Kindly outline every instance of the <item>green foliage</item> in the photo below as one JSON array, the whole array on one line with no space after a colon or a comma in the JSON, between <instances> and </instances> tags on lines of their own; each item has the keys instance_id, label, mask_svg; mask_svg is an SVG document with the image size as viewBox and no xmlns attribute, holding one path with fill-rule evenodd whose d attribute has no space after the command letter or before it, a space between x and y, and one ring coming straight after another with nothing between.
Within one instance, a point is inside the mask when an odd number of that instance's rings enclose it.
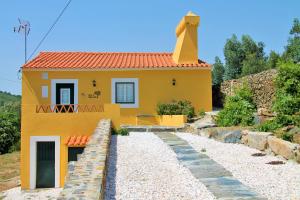
<instances>
[{"instance_id":1,"label":"green foliage","mask_svg":"<svg viewBox=\"0 0 300 200\"><path fill-rule=\"evenodd\" d=\"M122 128L117 130L113 129L112 130L112 135L116 135L127 136L129 135L129 133L128 129L124 128Z\"/></svg>"},{"instance_id":2,"label":"green foliage","mask_svg":"<svg viewBox=\"0 0 300 200\"><path fill-rule=\"evenodd\" d=\"M291 30L290 31L290 38L288 39L288 43L283 54L283 58L287 63L287 61L291 61L295 63L300 63L300 24L299 19L294 19L293 26Z\"/></svg>"},{"instance_id":3,"label":"green foliage","mask_svg":"<svg viewBox=\"0 0 300 200\"><path fill-rule=\"evenodd\" d=\"M276 84L276 99L274 103L273 109L277 114L276 121L283 126L290 125L299 125L300 97L300 65L292 63L281 63L279 68L277 77L275 82Z\"/></svg>"},{"instance_id":4,"label":"green foliage","mask_svg":"<svg viewBox=\"0 0 300 200\"><path fill-rule=\"evenodd\" d=\"M5 113L0 113L0 154L8 153L10 149L14 144L18 142L20 138L20 134L19 130L20 124L18 119L15 114L11 113L7 113L3 112Z\"/></svg>"},{"instance_id":5,"label":"green foliage","mask_svg":"<svg viewBox=\"0 0 300 200\"><path fill-rule=\"evenodd\" d=\"M18 95L13 95L7 92L4 92L0 91L0 106L2 106L7 103L15 102L19 102L21 99L22 98Z\"/></svg>"},{"instance_id":6,"label":"green foliage","mask_svg":"<svg viewBox=\"0 0 300 200\"><path fill-rule=\"evenodd\" d=\"M234 34L231 39L228 39L225 45L224 50L225 62L226 60L224 80L228 80L238 78L243 76L260 72L268 68L267 64L267 60L265 56L264 49L264 44L261 42L256 43L249 35L243 35L240 42Z\"/></svg>"},{"instance_id":7,"label":"green foliage","mask_svg":"<svg viewBox=\"0 0 300 200\"><path fill-rule=\"evenodd\" d=\"M206 114L204 109L200 109L198 113L199 116L203 118Z\"/></svg>"},{"instance_id":8,"label":"green foliage","mask_svg":"<svg viewBox=\"0 0 300 200\"><path fill-rule=\"evenodd\" d=\"M239 125L244 126L252 125L254 120L254 116L253 113L255 110L255 106L252 99L252 94L250 90L247 86L244 85L244 86L236 91L234 96L228 96L226 99L224 109L220 111L217 117L216 121L218 126L235 126Z\"/></svg>"},{"instance_id":9,"label":"green foliage","mask_svg":"<svg viewBox=\"0 0 300 200\"><path fill-rule=\"evenodd\" d=\"M273 120L269 120L261 124L256 128L258 131L267 132L272 132L278 129L279 127L280 129L280 125L276 123L277 122Z\"/></svg>"},{"instance_id":10,"label":"green foliage","mask_svg":"<svg viewBox=\"0 0 300 200\"><path fill-rule=\"evenodd\" d=\"M0 146L0 154L11 152L11 151L20 149L19 141L20 139L20 96L12 95L10 93L4 92L0 92Z\"/></svg>"},{"instance_id":11,"label":"green foliage","mask_svg":"<svg viewBox=\"0 0 300 200\"><path fill-rule=\"evenodd\" d=\"M276 68L278 63L280 60L280 55L275 52L276 51L271 51L269 56L268 59L267 64L267 68L270 69Z\"/></svg>"},{"instance_id":12,"label":"green foliage","mask_svg":"<svg viewBox=\"0 0 300 200\"><path fill-rule=\"evenodd\" d=\"M242 45L240 41L238 40L236 35L233 35L229 40L228 38L224 47L224 54L226 63L225 64L225 69L224 80L228 80L238 78L241 73L242 69L242 62L244 57L244 53L242 50Z\"/></svg>"},{"instance_id":13,"label":"green foliage","mask_svg":"<svg viewBox=\"0 0 300 200\"><path fill-rule=\"evenodd\" d=\"M223 78L225 70L223 64L220 59L219 57L215 57L215 64L213 65L212 78L213 85L219 85L223 82Z\"/></svg>"},{"instance_id":14,"label":"green foliage","mask_svg":"<svg viewBox=\"0 0 300 200\"><path fill-rule=\"evenodd\" d=\"M194 108L191 103L191 102L186 100L182 100L180 101L175 101L171 103L162 103L164 104L159 103L157 106L157 114L160 115L185 115L189 118L192 118L195 114Z\"/></svg>"}]
</instances>

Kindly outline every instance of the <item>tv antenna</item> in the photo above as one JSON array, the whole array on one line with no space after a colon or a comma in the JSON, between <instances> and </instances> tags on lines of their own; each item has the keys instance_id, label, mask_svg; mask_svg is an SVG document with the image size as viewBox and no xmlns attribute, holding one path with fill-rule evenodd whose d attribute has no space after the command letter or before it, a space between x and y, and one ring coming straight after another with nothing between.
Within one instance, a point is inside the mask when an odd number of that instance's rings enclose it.
<instances>
[{"instance_id":1,"label":"tv antenna","mask_svg":"<svg viewBox=\"0 0 300 200\"><path fill-rule=\"evenodd\" d=\"M25 50L24 48L25 58L25 63L27 63L27 36L29 35L30 29L30 25L29 21L23 20L22 20L19 18L18 17L19 25L20 26L14 27L13 31L16 33L24 34Z\"/></svg>"}]
</instances>

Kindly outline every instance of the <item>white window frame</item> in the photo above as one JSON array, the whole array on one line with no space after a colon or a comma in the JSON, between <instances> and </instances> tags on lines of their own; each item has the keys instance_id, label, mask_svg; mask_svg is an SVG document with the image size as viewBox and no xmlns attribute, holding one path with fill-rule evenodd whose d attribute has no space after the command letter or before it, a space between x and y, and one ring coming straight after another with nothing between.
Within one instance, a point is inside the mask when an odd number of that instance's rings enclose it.
<instances>
[{"instance_id":1,"label":"white window frame","mask_svg":"<svg viewBox=\"0 0 300 200\"><path fill-rule=\"evenodd\" d=\"M115 92L116 83L123 82L133 82L134 84L134 96L135 97L134 102L136 103L132 104L119 104L121 108L138 108L139 106L139 82L138 78L112 78L111 91L111 102L114 104L116 104L116 90Z\"/></svg>"},{"instance_id":2,"label":"white window frame","mask_svg":"<svg viewBox=\"0 0 300 200\"><path fill-rule=\"evenodd\" d=\"M78 104L78 79L52 79L51 82L51 104L54 105L56 104L56 84L61 83L67 83L74 84L74 104Z\"/></svg>"},{"instance_id":3,"label":"white window frame","mask_svg":"<svg viewBox=\"0 0 300 200\"><path fill-rule=\"evenodd\" d=\"M48 86L42 86L42 98L48 98Z\"/></svg>"},{"instance_id":4,"label":"white window frame","mask_svg":"<svg viewBox=\"0 0 300 200\"><path fill-rule=\"evenodd\" d=\"M30 136L30 189L35 189L36 187L37 159L37 142L55 142L55 188L59 188L60 186L60 136Z\"/></svg>"}]
</instances>

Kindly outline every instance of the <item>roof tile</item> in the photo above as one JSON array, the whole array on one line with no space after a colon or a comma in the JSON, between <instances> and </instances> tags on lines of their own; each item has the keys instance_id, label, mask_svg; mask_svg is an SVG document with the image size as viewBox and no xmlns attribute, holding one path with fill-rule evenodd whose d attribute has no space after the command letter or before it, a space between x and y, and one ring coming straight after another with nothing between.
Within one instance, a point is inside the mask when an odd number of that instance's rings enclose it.
<instances>
[{"instance_id":1,"label":"roof tile","mask_svg":"<svg viewBox=\"0 0 300 200\"><path fill-rule=\"evenodd\" d=\"M124 52L120 53L114 52L110 53L104 52L41 52L38 56L23 66L23 69L141 69L180 68L208 68L211 66L209 64L203 61L199 60L195 63L189 64L177 64L173 61L172 57L172 53L128 53Z\"/></svg>"}]
</instances>

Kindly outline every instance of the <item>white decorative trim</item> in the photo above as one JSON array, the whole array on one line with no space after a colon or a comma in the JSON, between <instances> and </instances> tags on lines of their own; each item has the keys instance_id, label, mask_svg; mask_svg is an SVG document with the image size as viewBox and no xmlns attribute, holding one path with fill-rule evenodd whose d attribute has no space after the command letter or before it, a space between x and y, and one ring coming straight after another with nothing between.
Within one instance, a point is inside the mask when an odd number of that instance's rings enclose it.
<instances>
[{"instance_id":1,"label":"white decorative trim","mask_svg":"<svg viewBox=\"0 0 300 200\"><path fill-rule=\"evenodd\" d=\"M59 188L60 186L60 136L30 136L30 189L35 189L36 187L36 166L37 146L37 142L43 142L41 141L50 142L55 142L55 188Z\"/></svg>"},{"instance_id":2,"label":"white decorative trim","mask_svg":"<svg viewBox=\"0 0 300 200\"><path fill-rule=\"evenodd\" d=\"M78 79L51 79L51 104L54 105L56 104L56 84L59 83L73 83L74 85L74 104L78 104Z\"/></svg>"},{"instance_id":3,"label":"white decorative trim","mask_svg":"<svg viewBox=\"0 0 300 200\"><path fill-rule=\"evenodd\" d=\"M135 99L135 103L133 104L119 104L121 108L138 108L139 106L139 83L138 78L112 78L111 87L111 101L114 105L116 103L115 88L116 81L117 82L133 82L135 86L134 89L135 89L134 93Z\"/></svg>"},{"instance_id":4,"label":"white decorative trim","mask_svg":"<svg viewBox=\"0 0 300 200\"><path fill-rule=\"evenodd\" d=\"M42 98L48 98L48 86L42 86Z\"/></svg>"}]
</instances>

